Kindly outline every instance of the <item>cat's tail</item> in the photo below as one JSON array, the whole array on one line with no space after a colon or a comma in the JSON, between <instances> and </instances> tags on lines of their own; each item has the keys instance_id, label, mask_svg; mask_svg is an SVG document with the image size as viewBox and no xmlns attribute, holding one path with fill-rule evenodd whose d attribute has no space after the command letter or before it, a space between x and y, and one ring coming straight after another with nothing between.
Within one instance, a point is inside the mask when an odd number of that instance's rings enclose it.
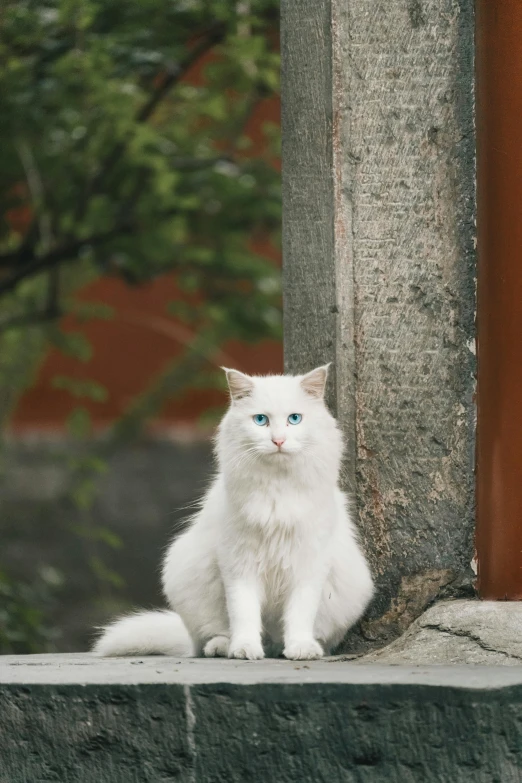
<instances>
[{"instance_id":1,"label":"cat's tail","mask_svg":"<svg viewBox=\"0 0 522 783\"><path fill-rule=\"evenodd\" d=\"M144 655L167 655L179 657L192 657L194 653L194 647L189 634L181 618L177 613L170 611L136 612L123 617L105 627L93 647L94 654L104 657Z\"/></svg>"}]
</instances>

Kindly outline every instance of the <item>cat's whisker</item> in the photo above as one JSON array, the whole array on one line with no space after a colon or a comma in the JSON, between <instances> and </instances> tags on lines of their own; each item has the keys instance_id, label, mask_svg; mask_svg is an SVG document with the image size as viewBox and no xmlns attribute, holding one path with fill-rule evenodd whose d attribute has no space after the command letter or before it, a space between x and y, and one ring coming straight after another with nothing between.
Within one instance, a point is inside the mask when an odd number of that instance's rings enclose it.
<instances>
[{"instance_id":1,"label":"cat's whisker","mask_svg":"<svg viewBox=\"0 0 522 783\"><path fill-rule=\"evenodd\" d=\"M227 461L226 465L228 469L233 470L239 467L243 467L245 462L254 462L257 455L259 453L257 447L250 447L239 454L235 459Z\"/></svg>"},{"instance_id":2,"label":"cat's whisker","mask_svg":"<svg viewBox=\"0 0 522 783\"><path fill-rule=\"evenodd\" d=\"M314 456L313 457L309 464L314 467L322 467L327 473L330 469L330 467L326 460L321 457L317 455L316 450L306 446L302 449L302 454Z\"/></svg>"}]
</instances>

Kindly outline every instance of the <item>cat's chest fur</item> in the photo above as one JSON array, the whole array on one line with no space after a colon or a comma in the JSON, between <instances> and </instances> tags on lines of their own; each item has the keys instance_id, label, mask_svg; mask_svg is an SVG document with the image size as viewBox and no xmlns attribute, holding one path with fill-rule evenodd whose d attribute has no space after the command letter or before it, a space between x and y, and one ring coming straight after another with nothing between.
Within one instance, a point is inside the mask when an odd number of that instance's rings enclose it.
<instances>
[{"instance_id":1,"label":"cat's chest fur","mask_svg":"<svg viewBox=\"0 0 522 783\"><path fill-rule=\"evenodd\" d=\"M334 487L323 487L312 483L308 485L284 476L269 476L267 480L254 482L232 482L227 485L227 498L230 510L229 519L240 536L252 537L261 547L269 547L282 537L286 540L285 552L292 541L300 541L302 546L305 541L316 538L318 527L325 529L333 520L332 507L334 500ZM275 555L276 549L274 544L273 551Z\"/></svg>"},{"instance_id":2,"label":"cat's chest fur","mask_svg":"<svg viewBox=\"0 0 522 783\"><path fill-rule=\"evenodd\" d=\"M335 522L334 499L334 489L325 492L320 486L306 486L288 476L271 476L269 482L260 480L251 486L229 484L227 490L229 509L221 542L221 562L227 572L231 570L234 574L255 574L263 595L263 605L268 609L279 605L279 601L286 593L295 575L304 571L309 574L313 573L319 553L328 545Z\"/></svg>"},{"instance_id":3,"label":"cat's chest fur","mask_svg":"<svg viewBox=\"0 0 522 783\"><path fill-rule=\"evenodd\" d=\"M308 485L287 475L260 477L254 482L235 483L229 487L228 495L235 519L239 525L256 528L268 535L279 530L302 532L319 516L323 516L333 500L333 488L329 491L323 487Z\"/></svg>"}]
</instances>

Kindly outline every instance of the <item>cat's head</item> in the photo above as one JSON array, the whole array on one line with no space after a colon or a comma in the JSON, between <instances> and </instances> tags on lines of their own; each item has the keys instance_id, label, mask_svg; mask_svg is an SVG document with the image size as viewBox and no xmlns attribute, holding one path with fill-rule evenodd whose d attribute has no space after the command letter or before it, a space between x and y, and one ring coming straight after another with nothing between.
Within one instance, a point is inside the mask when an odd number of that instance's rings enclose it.
<instances>
[{"instance_id":1,"label":"cat's head","mask_svg":"<svg viewBox=\"0 0 522 783\"><path fill-rule=\"evenodd\" d=\"M224 368L230 392L231 404L221 426L218 441L220 451L231 454L239 452L281 465L299 456L313 460L314 456L323 459L328 454L336 460L340 457L342 449L341 438L335 421L327 409L324 399L325 388L328 374L328 364L317 368L304 375L249 376L236 370Z\"/></svg>"}]
</instances>

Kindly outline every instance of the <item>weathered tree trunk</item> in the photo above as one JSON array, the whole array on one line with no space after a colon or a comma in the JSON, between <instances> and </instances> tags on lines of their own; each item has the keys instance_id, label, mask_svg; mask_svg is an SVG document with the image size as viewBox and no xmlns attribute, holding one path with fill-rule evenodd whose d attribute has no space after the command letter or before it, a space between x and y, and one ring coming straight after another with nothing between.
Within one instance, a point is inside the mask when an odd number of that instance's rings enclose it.
<instances>
[{"instance_id":1,"label":"weathered tree trunk","mask_svg":"<svg viewBox=\"0 0 522 783\"><path fill-rule=\"evenodd\" d=\"M282 27L283 87L283 147L285 354L288 371L303 371L328 360L335 363L330 399L348 439L347 484L356 499L360 531L378 583L378 594L362 630L365 637L383 639L403 628L442 590L459 592L471 585L474 523L473 460L474 428L474 138L473 111L473 0L283 0Z\"/></svg>"}]
</instances>

